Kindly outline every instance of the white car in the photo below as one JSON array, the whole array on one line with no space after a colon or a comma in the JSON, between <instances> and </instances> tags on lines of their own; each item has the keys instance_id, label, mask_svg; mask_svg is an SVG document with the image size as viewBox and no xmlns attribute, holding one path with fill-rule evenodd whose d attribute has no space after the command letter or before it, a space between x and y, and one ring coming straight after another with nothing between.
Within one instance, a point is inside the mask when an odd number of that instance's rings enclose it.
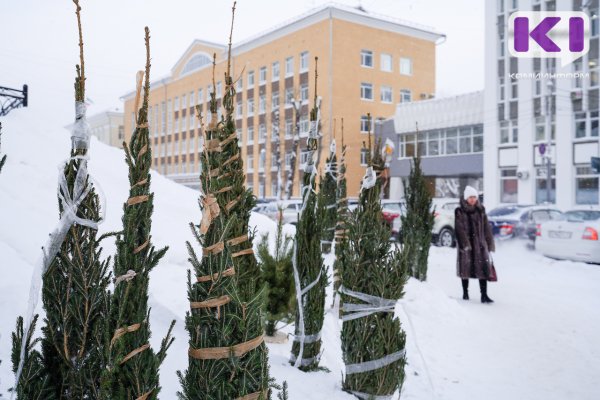
<instances>
[{"instance_id":1,"label":"white car","mask_svg":"<svg viewBox=\"0 0 600 400\"><path fill-rule=\"evenodd\" d=\"M432 242L439 246L448 247L453 247L455 244L455 210L460 204L459 199L434 199L432 205L435 209L434 214L434 225L432 231Z\"/></svg>"},{"instance_id":2,"label":"white car","mask_svg":"<svg viewBox=\"0 0 600 400\"><path fill-rule=\"evenodd\" d=\"M283 223L296 224L298 219L298 214L300 210L301 206L301 200L288 200L290 201L272 202L267 204L260 212L266 215L275 221L277 221L279 217L279 209L282 208L283 210Z\"/></svg>"},{"instance_id":3,"label":"white car","mask_svg":"<svg viewBox=\"0 0 600 400\"><path fill-rule=\"evenodd\" d=\"M572 210L563 214L562 218L559 220L544 222L538 225L536 234L535 247L537 251L546 256L551 258L564 259L593 263L600 263L600 242L599 238L600 228L600 210Z\"/></svg>"}]
</instances>

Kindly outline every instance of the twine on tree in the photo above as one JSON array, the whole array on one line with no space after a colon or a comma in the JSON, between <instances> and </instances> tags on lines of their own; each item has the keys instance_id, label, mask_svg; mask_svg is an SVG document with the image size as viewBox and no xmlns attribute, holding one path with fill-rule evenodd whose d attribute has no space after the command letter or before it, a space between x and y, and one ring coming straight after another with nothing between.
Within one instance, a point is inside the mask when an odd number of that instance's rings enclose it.
<instances>
[{"instance_id":1,"label":"twine on tree","mask_svg":"<svg viewBox=\"0 0 600 400\"><path fill-rule=\"evenodd\" d=\"M205 142L205 147L206 151L211 152L220 152L222 151L221 147L221 143L219 139L210 139Z\"/></svg>"},{"instance_id":2,"label":"twine on tree","mask_svg":"<svg viewBox=\"0 0 600 400\"><path fill-rule=\"evenodd\" d=\"M200 228L200 232L202 235L206 234L212 222L220 213L220 208L216 198L213 194L209 194L202 198L202 210L203 210L201 223Z\"/></svg>"},{"instance_id":3,"label":"twine on tree","mask_svg":"<svg viewBox=\"0 0 600 400\"><path fill-rule=\"evenodd\" d=\"M220 172L220 168L218 167L211 170L210 170L209 175L212 179L213 178L218 176Z\"/></svg>"},{"instance_id":4,"label":"twine on tree","mask_svg":"<svg viewBox=\"0 0 600 400\"><path fill-rule=\"evenodd\" d=\"M229 212L241 199L241 195L227 203L225 207L226 211Z\"/></svg>"},{"instance_id":5,"label":"twine on tree","mask_svg":"<svg viewBox=\"0 0 600 400\"><path fill-rule=\"evenodd\" d=\"M239 397L234 400L258 400L262 395L266 400L268 393L267 389L263 391L261 391L253 393L240 397Z\"/></svg>"},{"instance_id":6,"label":"twine on tree","mask_svg":"<svg viewBox=\"0 0 600 400\"><path fill-rule=\"evenodd\" d=\"M234 253L231 256L232 258L236 258L245 255L249 255L254 254L253 248L251 246L250 248Z\"/></svg>"},{"instance_id":7,"label":"twine on tree","mask_svg":"<svg viewBox=\"0 0 600 400\"><path fill-rule=\"evenodd\" d=\"M145 144L144 145L140 150L137 156L138 159L144 155L148 150L148 146L149 145Z\"/></svg>"},{"instance_id":8,"label":"twine on tree","mask_svg":"<svg viewBox=\"0 0 600 400\"><path fill-rule=\"evenodd\" d=\"M151 394L154 390L153 388L152 390L151 390L136 398L135 400L147 400L147 399Z\"/></svg>"},{"instance_id":9,"label":"twine on tree","mask_svg":"<svg viewBox=\"0 0 600 400\"><path fill-rule=\"evenodd\" d=\"M234 141L236 138L237 140L237 132L233 131L235 132L232 133L226 138L222 141L221 140L220 146L223 147Z\"/></svg>"},{"instance_id":10,"label":"twine on tree","mask_svg":"<svg viewBox=\"0 0 600 400\"><path fill-rule=\"evenodd\" d=\"M141 353L146 350L150 347L150 344L147 343L132 351L123 358L123 360L121 360L120 365L124 364L126 362L133 357L138 354Z\"/></svg>"},{"instance_id":11,"label":"twine on tree","mask_svg":"<svg viewBox=\"0 0 600 400\"><path fill-rule=\"evenodd\" d=\"M221 277L226 277L233 276L235 275L235 271L234 267L230 267L222 272L223 273L215 273L211 275L206 275L198 277L197 278L197 282L206 282L215 281Z\"/></svg>"},{"instance_id":12,"label":"twine on tree","mask_svg":"<svg viewBox=\"0 0 600 400\"><path fill-rule=\"evenodd\" d=\"M133 253L136 254L137 254L143 250L149 245L150 239L148 238L144 243L134 249Z\"/></svg>"},{"instance_id":13,"label":"twine on tree","mask_svg":"<svg viewBox=\"0 0 600 400\"><path fill-rule=\"evenodd\" d=\"M231 300L230 296L226 295L224 295L217 298L215 298L200 302L190 302L190 306L192 309L211 308L219 307L223 305L228 304Z\"/></svg>"},{"instance_id":14,"label":"twine on tree","mask_svg":"<svg viewBox=\"0 0 600 400\"><path fill-rule=\"evenodd\" d=\"M149 200L149 195L139 195L141 196L130 197L127 201L127 205L129 206L138 204Z\"/></svg>"},{"instance_id":15,"label":"twine on tree","mask_svg":"<svg viewBox=\"0 0 600 400\"><path fill-rule=\"evenodd\" d=\"M133 270L129 269L126 273L122 275L115 278L115 283L114 281L115 286L124 281L130 281L138 274Z\"/></svg>"},{"instance_id":16,"label":"twine on tree","mask_svg":"<svg viewBox=\"0 0 600 400\"><path fill-rule=\"evenodd\" d=\"M240 158L240 153L238 153L232 156L221 165L226 166L236 160Z\"/></svg>"},{"instance_id":17,"label":"twine on tree","mask_svg":"<svg viewBox=\"0 0 600 400\"><path fill-rule=\"evenodd\" d=\"M227 245L230 246L234 246L242 243L248 241L248 235L249 234L245 233L244 234L235 238L233 238L227 241Z\"/></svg>"},{"instance_id":18,"label":"twine on tree","mask_svg":"<svg viewBox=\"0 0 600 400\"><path fill-rule=\"evenodd\" d=\"M196 349L190 347L188 352L189 356L195 359L206 360L215 360L233 357L242 357L247 353L259 347L264 342L264 336L260 334L260 336L245 342L229 347L219 347Z\"/></svg>"},{"instance_id":19,"label":"twine on tree","mask_svg":"<svg viewBox=\"0 0 600 400\"><path fill-rule=\"evenodd\" d=\"M215 255L221 253L224 249L224 243L225 242L221 241L208 247L203 248L203 253L206 255L211 255L209 254Z\"/></svg>"},{"instance_id":20,"label":"twine on tree","mask_svg":"<svg viewBox=\"0 0 600 400\"><path fill-rule=\"evenodd\" d=\"M112 347L117 340L121 337L127 333L135 332L136 331L141 327L141 323L137 323L135 324L121 328L115 330L113 337L111 340L110 346Z\"/></svg>"},{"instance_id":21,"label":"twine on tree","mask_svg":"<svg viewBox=\"0 0 600 400\"><path fill-rule=\"evenodd\" d=\"M146 184L148 182L148 178L146 178L134 184L133 187L140 186Z\"/></svg>"},{"instance_id":22,"label":"twine on tree","mask_svg":"<svg viewBox=\"0 0 600 400\"><path fill-rule=\"evenodd\" d=\"M149 126L147 122L140 124L136 126L137 129L141 129L148 128Z\"/></svg>"},{"instance_id":23,"label":"twine on tree","mask_svg":"<svg viewBox=\"0 0 600 400\"><path fill-rule=\"evenodd\" d=\"M233 190L233 186L226 186L216 191L215 193L219 194L227 192Z\"/></svg>"}]
</instances>

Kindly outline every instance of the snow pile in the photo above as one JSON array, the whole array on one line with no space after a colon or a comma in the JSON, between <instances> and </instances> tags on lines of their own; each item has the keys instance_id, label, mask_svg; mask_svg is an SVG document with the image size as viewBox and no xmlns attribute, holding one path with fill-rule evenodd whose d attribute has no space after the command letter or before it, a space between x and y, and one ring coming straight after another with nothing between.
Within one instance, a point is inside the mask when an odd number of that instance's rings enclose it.
<instances>
[{"instance_id":1,"label":"snow pile","mask_svg":"<svg viewBox=\"0 0 600 400\"><path fill-rule=\"evenodd\" d=\"M431 250L428 282L424 283L411 279L407 285L405 297L398 303L396 311L407 334L408 363L402 399L540 399L549 400L597 398L597 381L600 374L600 266L549 260L527 249L521 241L500 243L495 259L500 281L489 285L489 294L496 302L492 305L480 304L478 282L471 280L470 301L462 301L460 283L455 274L455 249L435 248ZM29 110L15 110L3 122L3 152L9 156L0 178L0 350L0 394L5 394L13 382L10 361L10 337L17 315L25 313L32 267L39 255L40 248L58 220L56 193L58 166L67 156L70 148L69 134L60 128L48 128L46 120L32 120ZM174 183L157 174L152 175L152 189L155 193L155 210L152 233L155 247L170 246L169 251L152 274L150 285L152 312L153 345L157 347L171 319L176 319L175 341L161 370L162 399L174 399L179 385L174 371L187 368L187 336L182 319L189 308L186 291L187 252L184 241L193 239L188 224L201 219L197 201L198 193ZM279 383L287 379L292 400L340 400L354 398L341 391L342 362L339 333L341 325L335 310L329 309L333 290L329 287L326 318L323 331L324 349L321 365L331 372L304 373L288 365L291 343L269 344L271 372ZM127 171L123 151L108 147L92 139L90 172L101 186L107 201L106 220L100 227L101 232L121 229L122 205L128 194ZM252 215L251 224L257 227L256 245L262 233L275 231L275 223L261 215ZM114 252L114 244L107 240L103 247L105 256ZM325 260L330 267L334 261L330 254ZM284 332L293 333L293 326L286 326ZM286 226L286 232L293 234L293 228Z\"/></svg>"}]
</instances>

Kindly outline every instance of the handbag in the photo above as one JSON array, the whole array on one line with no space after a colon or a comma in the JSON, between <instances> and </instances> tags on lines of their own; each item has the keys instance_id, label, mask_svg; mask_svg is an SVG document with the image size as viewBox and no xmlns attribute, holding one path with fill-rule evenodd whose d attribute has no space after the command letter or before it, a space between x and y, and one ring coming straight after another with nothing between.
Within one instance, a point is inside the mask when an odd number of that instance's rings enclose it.
<instances>
[{"instance_id":1,"label":"handbag","mask_svg":"<svg viewBox=\"0 0 600 400\"><path fill-rule=\"evenodd\" d=\"M492 282L496 282L498 280L497 275L496 268L495 270L494 262L491 256L491 254L489 254L489 262L490 260L489 267L489 272L488 281Z\"/></svg>"}]
</instances>

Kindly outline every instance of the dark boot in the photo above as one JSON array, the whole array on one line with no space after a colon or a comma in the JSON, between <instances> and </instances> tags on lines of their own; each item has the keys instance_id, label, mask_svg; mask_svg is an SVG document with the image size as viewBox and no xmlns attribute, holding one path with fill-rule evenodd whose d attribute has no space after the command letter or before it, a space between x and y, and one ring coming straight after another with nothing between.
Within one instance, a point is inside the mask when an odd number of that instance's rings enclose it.
<instances>
[{"instance_id":1,"label":"dark boot","mask_svg":"<svg viewBox=\"0 0 600 400\"><path fill-rule=\"evenodd\" d=\"M484 303L493 303L494 301L490 298L488 297L487 292L487 280L479 280L480 285L481 297L481 302Z\"/></svg>"},{"instance_id":2,"label":"dark boot","mask_svg":"<svg viewBox=\"0 0 600 400\"><path fill-rule=\"evenodd\" d=\"M469 284L469 280L467 279L462 279L463 296L463 300L469 300L468 288Z\"/></svg>"}]
</instances>

